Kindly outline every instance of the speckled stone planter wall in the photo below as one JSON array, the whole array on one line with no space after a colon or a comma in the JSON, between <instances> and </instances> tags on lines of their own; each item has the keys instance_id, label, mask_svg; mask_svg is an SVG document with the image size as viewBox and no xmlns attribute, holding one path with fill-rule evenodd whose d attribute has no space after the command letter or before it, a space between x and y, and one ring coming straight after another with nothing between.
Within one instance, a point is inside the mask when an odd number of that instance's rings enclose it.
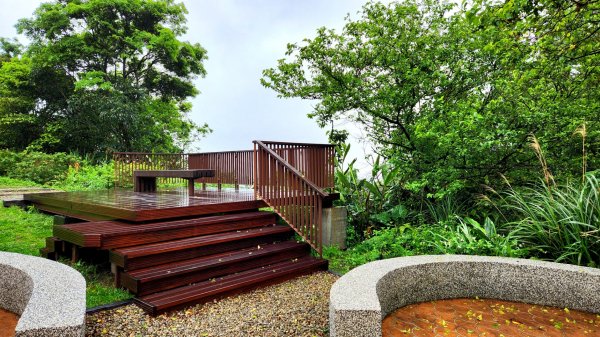
<instances>
[{"instance_id":1,"label":"speckled stone planter wall","mask_svg":"<svg viewBox=\"0 0 600 337\"><path fill-rule=\"evenodd\" d=\"M84 278L75 270L65 265L52 261L36 257L12 253L0 252L0 307L20 315L16 330L16 337L43 336L84 336L85 330L85 296L86 286Z\"/></svg>"},{"instance_id":2,"label":"speckled stone planter wall","mask_svg":"<svg viewBox=\"0 0 600 337\"><path fill-rule=\"evenodd\" d=\"M438 256L420 256L390 259L368 263L353 270L339 279L332 287L330 295L330 337L342 337L381 336L381 323L384 317L395 310L409 304L442 299L478 297L515 301L534 304L564 307L596 313L600 313L600 269L589 268L570 265L530 260L490 257L447 255Z\"/></svg>"}]
</instances>

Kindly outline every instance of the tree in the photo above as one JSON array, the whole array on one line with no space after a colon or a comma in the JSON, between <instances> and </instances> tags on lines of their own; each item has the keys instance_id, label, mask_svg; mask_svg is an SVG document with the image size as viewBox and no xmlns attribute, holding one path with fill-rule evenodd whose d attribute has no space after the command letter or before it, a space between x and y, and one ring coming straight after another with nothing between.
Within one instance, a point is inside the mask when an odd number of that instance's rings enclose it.
<instances>
[{"instance_id":1,"label":"tree","mask_svg":"<svg viewBox=\"0 0 600 337\"><path fill-rule=\"evenodd\" d=\"M108 150L175 151L180 150L196 137L209 131L208 126L197 126L186 117L192 105L186 100L198 93L192 82L195 77L206 75L202 62L206 59L206 52L200 45L178 40L186 32L185 7L170 0L58 0L40 5L30 19L21 19L16 26L19 33L26 35L31 41L22 56L11 55L11 60L3 64L0 73L9 79L18 75L23 86L6 88L2 98L30 97L36 103L18 109L0 106L0 116L9 122L2 125L8 129L14 127L16 119L6 117L19 115L30 123L29 135L1 146L19 149L27 146L49 151L75 150L84 153ZM17 75L12 69L19 64L28 64L29 69Z\"/></svg>"},{"instance_id":2,"label":"tree","mask_svg":"<svg viewBox=\"0 0 600 337\"><path fill-rule=\"evenodd\" d=\"M311 115L322 127L334 120L349 119L364 128L375 145L375 150L389 162L400 168L400 180L404 188L420 196L440 197L461 191L479 191L482 184L497 185L501 174L519 182L531 176L531 170L539 168L534 152L529 149L528 138L534 133L547 148L548 162L557 170L574 173L574 156L581 151L572 134L580 123L588 122L588 129L598 130L598 90L588 90L597 87L597 57L588 65L581 62L563 62L558 69L549 62L555 55L519 30L532 23L516 18L512 25L500 25L490 19L497 17L489 12L501 8L482 3L461 8L446 2L423 0L389 4L369 3L363 7L361 18L357 20L348 19L341 33L324 28L318 29L316 37L288 46L286 58L279 61L278 67L264 70L262 84L276 91L282 97L297 97L318 101ZM598 160L591 155L590 162Z\"/></svg>"}]
</instances>

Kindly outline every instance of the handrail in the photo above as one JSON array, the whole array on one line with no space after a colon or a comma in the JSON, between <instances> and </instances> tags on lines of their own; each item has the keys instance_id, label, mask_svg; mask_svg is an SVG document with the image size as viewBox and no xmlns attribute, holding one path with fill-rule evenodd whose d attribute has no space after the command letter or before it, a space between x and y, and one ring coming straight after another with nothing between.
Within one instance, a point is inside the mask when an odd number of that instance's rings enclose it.
<instances>
[{"instance_id":1,"label":"handrail","mask_svg":"<svg viewBox=\"0 0 600 337\"><path fill-rule=\"evenodd\" d=\"M327 188L334 188L334 165L335 149L333 145L329 144L293 143L266 141L261 141L266 147L272 150L287 163L299 171L306 179L322 189Z\"/></svg>"},{"instance_id":2,"label":"handrail","mask_svg":"<svg viewBox=\"0 0 600 337\"><path fill-rule=\"evenodd\" d=\"M275 158L283 165L290 170L296 175L302 179L310 186L316 190L321 196L326 197L329 195L325 192L319 187L312 182L306 179L302 173L294 167L292 166L274 151L266 146L263 141L253 141L262 147L266 151Z\"/></svg>"},{"instance_id":3,"label":"handrail","mask_svg":"<svg viewBox=\"0 0 600 337\"><path fill-rule=\"evenodd\" d=\"M272 141L263 141L265 140L261 141L263 144L271 144L286 145L290 145L309 146L330 147L334 147L336 146L332 144L320 143L312 143L292 142Z\"/></svg>"},{"instance_id":4,"label":"handrail","mask_svg":"<svg viewBox=\"0 0 600 337\"><path fill-rule=\"evenodd\" d=\"M255 194L270 206L284 220L313 248L322 256L322 214L323 202L329 195L288 162L262 141L254 141L254 182Z\"/></svg>"}]
</instances>

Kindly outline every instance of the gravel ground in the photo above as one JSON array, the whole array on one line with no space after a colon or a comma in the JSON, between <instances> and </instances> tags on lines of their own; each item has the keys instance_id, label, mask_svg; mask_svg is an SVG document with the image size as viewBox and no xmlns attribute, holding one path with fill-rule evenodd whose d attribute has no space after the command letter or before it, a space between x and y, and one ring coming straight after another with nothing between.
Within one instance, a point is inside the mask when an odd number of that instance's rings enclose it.
<instances>
[{"instance_id":1,"label":"gravel ground","mask_svg":"<svg viewBox=\"0 0 600 337\"><path fill-rule=\"evenodd\" d=\"M89 315L86 319L87 332L85 336L225 336L229 337L242 336L328 336L329 290L338 277L326 272L318 272L313 274L301 277L276 285L255 290L251 292L224 299L153 317L149 316L134 305L130 305Z\"/></svg>"}]
</instances>

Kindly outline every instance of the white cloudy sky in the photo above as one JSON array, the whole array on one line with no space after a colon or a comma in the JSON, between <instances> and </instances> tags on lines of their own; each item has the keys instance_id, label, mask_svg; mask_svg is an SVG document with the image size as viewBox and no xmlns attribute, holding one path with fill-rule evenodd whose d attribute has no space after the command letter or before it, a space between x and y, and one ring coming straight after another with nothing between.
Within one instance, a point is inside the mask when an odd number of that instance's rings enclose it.
<instances>
[{"instance_id":1,"label":"white cloudy sky","mask_svg":"<svg viewBox=\"0 0 600 337\"><path fill-rule=\"evenodd\" d=\"M344 18L348 13L356 17L365 0L183 0L189 12L187 17L189 30L184 39L201 44L208 52L209 59L205 64L207 76L196 81L197 88L202 92L193 101L192 119L198 123L207 123L215 131L202 141L199 147L201 151L210 151L250 149L253 139L310 142L326 142L325 130L318 128L315 122L306 116L312 109L312 102L290 99L279 99L274 92L261 86L259 81L263 69L275 66L278 59L283 57L287 42L298 42L305 38L314 36L316 29L323 26L339 29L344 25ZM40 2L32 0L0 0L0 36L11 37L16 35L14 25L19 18L29 17ZM361 156L362 145L355 144L352 156ZM354 130L355 135L360 136L360 131Z\"/></svg>"}]
</instances>

